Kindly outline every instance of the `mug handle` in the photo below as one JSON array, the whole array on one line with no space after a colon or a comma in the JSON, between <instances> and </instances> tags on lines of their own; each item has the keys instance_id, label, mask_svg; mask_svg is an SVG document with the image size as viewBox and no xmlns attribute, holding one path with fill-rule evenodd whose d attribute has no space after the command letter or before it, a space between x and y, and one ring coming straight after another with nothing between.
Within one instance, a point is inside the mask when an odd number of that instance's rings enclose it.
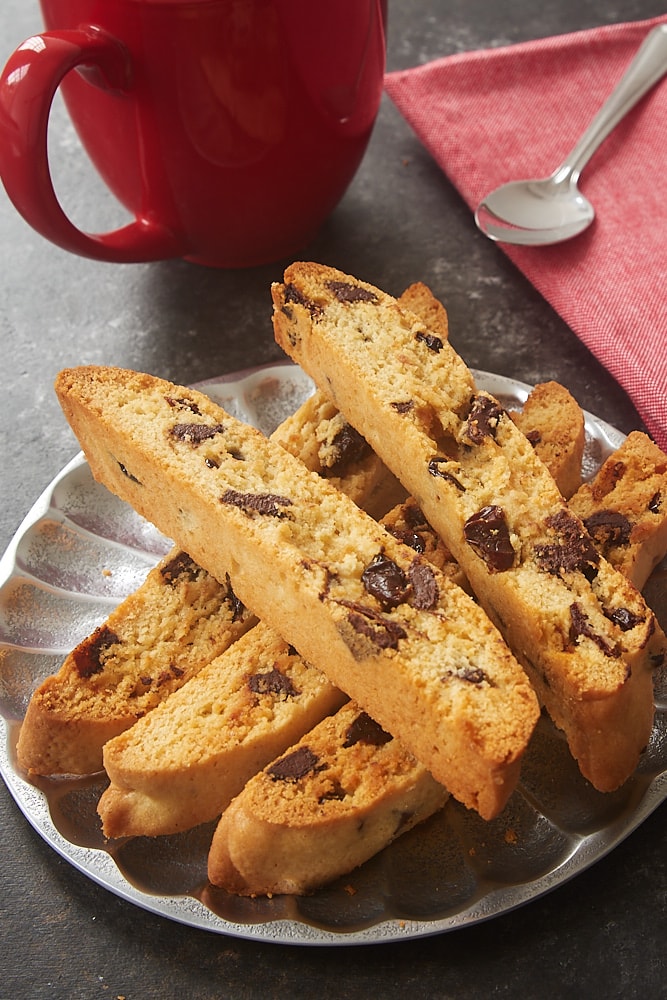
<instances>
[{"instance_id":1,"label":"mug handle","mask_svg":"<svg viewBox=\"0 0 667 1000\"><path fill-rule=\"evenodd\" d=\"M52 182L48 159L47 135L49 115L54 95L64 76L75 67L82 67L96 84L110 91L127 92L130 82L130 56L118 41L92 27L86 29L45 32L27 39L11 56L0 78L0 174L10 200L29 225L54 244L78 255L106 262L133 263L183 256L186 251L181 238L155 220L138 217L126 226L103 234L87 234L76 227L68 218L59 204Z\"/></svg>"}]
</instances>

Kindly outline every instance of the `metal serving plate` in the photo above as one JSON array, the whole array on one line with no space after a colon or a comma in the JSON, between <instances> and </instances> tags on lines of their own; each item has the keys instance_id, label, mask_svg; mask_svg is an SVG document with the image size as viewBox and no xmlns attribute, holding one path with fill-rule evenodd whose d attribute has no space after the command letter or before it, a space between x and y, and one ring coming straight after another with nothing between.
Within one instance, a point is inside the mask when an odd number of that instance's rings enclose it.
<instances>
[{"instance_id":1,"label":"metal serving plate","mask_svg":"<svg viewBox=\"0 0 667 1000\"><path fill-rule=\"evenodd\" d=\"M404 836L353 873L307 898L241 899L211 889L206 880L206 860L213 824L177 836L104 842L95 808L106 781L103 773L82 778L30 779L17 767L15 741L32 691L45 676L57 670L68 651L102 622L170 547L170 542L93 479L81 454L67 465L33 506L0 563L0 716L5 735L0 746L0 771L15 801L35 830L74 867L126 900L164 917L209 931L273 943L309 945L371 944L434 935L489 919L531 901L588 868L633 831L667 797L667 684L663 676L656 684L656 714L652 739L634 776L615 794L599 794L581 777L561 734L541 719L524 762L520 784L500 818L488 823L450 799L443 811ZM279 364L209 381L199 386L229 412L269 433L313 391L311 381L292 364ZM585 471L589 476L624 437L613 428L587 413ZM503 377L476 371L477 383L512 408L523 403L531 387ZM661 617L667 609L667 598L659 585L653 607Z\"/></svg>"}]
</instances>

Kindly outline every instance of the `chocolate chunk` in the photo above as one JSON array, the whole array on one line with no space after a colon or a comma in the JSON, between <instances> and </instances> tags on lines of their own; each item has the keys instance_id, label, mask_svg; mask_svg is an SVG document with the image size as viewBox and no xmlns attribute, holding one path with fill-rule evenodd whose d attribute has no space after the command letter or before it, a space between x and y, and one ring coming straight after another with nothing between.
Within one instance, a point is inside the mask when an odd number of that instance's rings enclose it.
<instances>
[{"instance_id":1,"label":"chocolate chunk","mask_svg":"<svg viewBox=\"0 0 667 1000\"><path fill-rule=\"evenodd\" d=\"M407 634L400 624L384 617L378 613L374 609L356 602L341 601L342 606L349 608L348 621L354 631L366 637L376 646L381 649L388 648L397 648L399 640L406 638Z\"/></svg>"},{"instance_id":2,"label":"chocolate chunk","mask_svg":"<svg viewBox=\"0 0 667 1000\"><path fill-rule=\"evenodd\" d=\"M575 602L570 606L570 612L571 624L569 632L569 640L575 645L580 637L586 637L592 640L605 655L610 658L617 658L621 655L621 651L617 645L612 645L602 636L595 632L589 620L579 604Z\"/></svg>"},{"instance_id":3,"label":"chocolate chunk","mask_svg":"<svg viewBox=\"0 0 667 1000\"><path fill-rule=\"evenodd\" d=\"M428 473L434 477L441 478L446 481L451 482L460 492L465 492L465 488L455 476L440 467L443 463L447 463L451 460L443 457L435 457L428 462Z\"/></svg>"},{"instance_id":4,"label":"chocolate chunk","mask_svg":"<svg viewBox=\"0 0 667 1000\"><path fill-rule=\"evenodd\" d=\"M171 585L175 584L180 579L195 580L201 569L191 558L186 552L180 552L160 569L160 574L165 582Z\"/></svg>"},{"instance_id":5,"label":"chocolate chunk","mask_svg":"<svg viewBox=\"0 0 667 1000\"><path fill-rule=\"evenodd\" d=\"M123 475L133 482L139 485L142 485L139 479L129 472L125 465L118 461L117 463Z\"/></svg>"},{"instance_id":6,"label":"chocolate chunk","mask_svg":"<svg viewBox=\"0 0 667 1000\"><path fill-rule=\"evenodd\" d=\"M496 432L499 421L504 411L498 402L494 399L485 395L478 395L473 398L471 407L467 422L466 432L469 439L473 444L481 444L486 437L495 437Z\"/></svg>"},{"instance_id":7,"label":"chocolate chunk","mask_svg":"<svg viewBox=\"0 0 667 1000\"><path fill-rule=\"evenodd\" d=\"M328 281L326 285L338 301L345 303L370 302L377 302L377 295L370 290L354 284L338 281Z\"/></svg>"},{"instance_id":8,"label":"chocolate chunk","mask_svg":"<svg viewBox=\"0 0 667 1000\"><path fill-rule=\"evenodd\" d=\"M648 510L656 514L660 512L662 501L662 496L660 491L657 491L653 496L649 502L648 506Z\"/></svg>"},{"instance_id":9,"label":"chocolate chunk","mask_svg":"<svg viewBox=\"0 0 667 1000\"><path fill-rule=\"evenodd\" d=\"M73 650L72 655L78 674L83 678L87 678L103 670L103 654L112 646L120 642L119 636L106 625L102 625L96 629L90 637Z\"/></svg>"},{"instance_id":10,"label":"chocolate chunk","mask_svg":"<svg viewBox=\"0 0 667 1000\"><path fill-rule=\"evenodd\" d=\"M612 547L625 545L629 543L632 526L628 518L619 512L611 510L598 510L584 520L584 525L599 547L605 552Z\"/></svg>"},{"instance_id":11,"label":"chocolate chunk","mask_svg":"<svg viewBox=\"0 0 667 1000\"><path fill-rule=\"evenodd\" d=\"M412 530L408 527L395 526L388 529L392 536L396 538L419 554L423 554L426 550L426 545L422 536L417 532Z\"/></svg>"},{"instance_id":12,"label":"chocolate chunk","mask_svg":"<svg viewBox=\"0 0 667 1000\"><path fill-rule=\"evenodd\" d=\"M350 725L346 731L345 740L343 744L344 748L348 748L359 742L363 742L375 746L380 746L392 740L393 737L388 733L366 713L362 711Z\"/></svg>"},{"instance_id":13,"label":"chocolate chunk","mask_svg":"<svg viewBox=\"0 0 667 1000\"><path fill-rule=\"evenodd\" d=\"M349 424L345 424L334 437L331 444L334 456L327 469L327 474L342 475L353 464L360 461L371 452L370 446L359 432Z\"/></svg>"},{"instance_id":14,"label":"chocolate chunk","mask_svg":"<svg viewBox=\"0 0 667 1000\"><path fill-rule=\"evenodd\" d=\"M293 684L290 678L274 667L269 671L264 672L251 675L248 681L248 687L253 693L260 694L269 694L291 698L296 697L299 693Z\"/></svg>"},{"instance_id":15,"label":"chocolate chunk","mask_svg":"<svg viewBox=\"0 0 667 1000\"><path fill-rule=\"evenodd\" d=\"M342 801L346 798L347 793L337 778L332 780L330 786L317 798L318 804L322 804L327 801Z\"/></svg>"},{"instance_id":16,"label":"chocolate chunk","mask_svg":"<svg viewBox=\"0 0 667 1000\"><path fill-rule=\"evenodd\" d=\"M421 610L431 610L437 603L439 596L439 590L434 573L428 564L415 559L411 564L409 572L409 577L413 592L410 604Z\"/></svg>"},{"instance_id":17,"label":"chocolate chunk","mask_svg":"<svg viewBox=\"0 0 667 1000\"><path fill-rule=\"evenodd\" d=\"M469 518L464 525L464 535L466 540L475 553L484 561L490 572L501 572L509 569L514 565L515 554L511 541L508 527L503 509L496 505L488 505Z\"/></svg>"},{"instance_id":18,"label":"chocolate chunk","mask_svg":"<svg viewBox=\"0 0 667 1000\"><path fill-rule=\"evenodd\" d=\"M392 408L397 412L403 414L411 411L414 407L414 401L410 400L408 401L395 401L390 404Z\"/></svg>"},{"instance_id":19,"label":"chocolate chunk","mask_svg":"<svg viewBox=\"0 0 667 1000\"><path fill-rule=\"evenodd\" d=\"M236 595L232 587L229 575L227 573L226 578L227 592L226 599L230 605L232 612L232 621L235 622L241 619L245 610L245 606Z\"/></svg>"},{"instance_id":20,"label":"chocolate chunk","mask_svg":"<svg viewBox=\"0 0 667 1000\"><path fill-rule=\"evenodd\" d=\"M581 571L589 579L593 579L597 571L600 557L590 537L579 521L564 509L545 519L545 527L556 534L557 538L555 542L540 543L535 546L535 558L540 568L552 574L563 572Z\"/></svg>"},{"instance_id":21,"label":"chocolate chunk","mask_svg":"<svg viewBox=\"0 0 667 1000\"><path fill-rule=\"evenodd\" d=\"M528 431L525 435L530 444L534 447L543 439L539 430L531 430L533 431Z\"/></svg>"},{"instance_id":22,"label":"chocolate chunk","mask_svg":"<svg viewBox=\"0 0 667 1000\"><path fill-rule=\"evenodd\" d=\"M221 503L239 508L247 512L255 511L260 514L281 518L287 515L279 508L293 505L292 501L287 498L273 494L261 494L243 493L229 488L220 498Z\"/></svg>"},{"instance_id":23,"label":"chocolate chunk","mask_svg":"<svg viewBox=\"0 0 667 1000\"><path fill-rule=\"evenodd\" d=\"M201 415L201 412L198 406L195 402L182 397L178 398L167 396L164 398L170 407L180 409L186 409L195 414L196 415Z\"/></svg>"},{"instance_id":24,"label":"chocolate chunk","mask_svg":"<svg viewBox=\"0 0 667 1000\"><path fill-rule=\"evenodd\" d=\"M405 522L411 527L415 529L421 528L430 529L430 526L422 511L416 503L412 502L405 505L403 512Z\"/></svg>"},{"instance_id":25,"label":"chocolate chunk","mask_svg":"<svg viewBox=\"0 0 667 1000\"><path fill-rule=\"evenodd\" d=\"M321 764L316 754L308 746L303 746L275 762L269 766L266 773L275 781L295 782L311 773L315 774L326 769L327 764Z\"/></svg>"},{"instance_id":26,"label":"chocolate chunk","mask_svg":"<svg viewBox=\"0 0 667 1000\"><path fill-rule=\"evenodd\" d=\"M380 552L363 572L361 577L365 590L377 599L383 609L388 610L399 605L407 599L408 591L408 581L405 575L398 565L386 556Z\"/></svg>"},{"instance_id":27,"label":"chocolate chunk","mask_svg":"<svg viewBox=\"0 0 667 1000\"><path fill-rule=\"evenodd\" d=\"M622 607L609 611L604 611L606 617L620 628L623 633L632 629L643 622L644 618L632 612L626 608Z\"/></svg>"},{"instance_id":28,"label":"chocolate chunk","mask_svg":"<svg viewBox=\"0 0 667 1000\"><path fill-rule=\"evenodd\" d=\"M170 436L176 440L191 444L194 449L203 442L212 438L218 434L224 432L224 426L221 424L212 425L191 423L180 423L174 425L170 431Z\"/></svg>"},{"instance_id":29,"label":"chocolate chunk","mask_svg":"<svg viewBox=\"0 0 667 1000\"><path fill-rule=\"evenodd\" d=\"M448 671L442 679L443 683L453 677L474 685L480 685L485 682L490 683L488 676L482 668L475 668L466 666L453 671Z\"/></svg>"},{"instance_id":30,"label":"chocolate chunk","mask_svg":"<svg viewBox=\"0 0 667 1000\"><path fill-rule=\"evenodd\" d=\"M319 315L323 312L321 305L306 297L295 285L290 283L284 286L284 302L288 305L292 303L300 305L307 309L313 317ZM284 309L286 314L291 315L290 309Z\"/></svg>"},{"instance_id":31,"label":"chocolate chunk","mask_svg":"<svg viewBox=\"0 0 667 1000\"><path fill-rule=\"evenodd\" d=\"M428 334L423 332L418 332L415 336L416 340L424 343L429 349L435 353L439 353L444 347L442 339L432 334Z\"/></svg>"}]
</instances>

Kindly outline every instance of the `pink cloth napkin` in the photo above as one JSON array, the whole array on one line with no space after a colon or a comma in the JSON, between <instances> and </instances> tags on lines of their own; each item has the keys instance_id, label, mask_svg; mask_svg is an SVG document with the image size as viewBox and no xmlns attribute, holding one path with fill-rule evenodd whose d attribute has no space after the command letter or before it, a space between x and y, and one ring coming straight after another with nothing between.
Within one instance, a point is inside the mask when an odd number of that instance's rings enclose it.
<instances>
[{"instance_id":1,"label":"pink cloth napkin","mask_svg":"<svg viewBox=\"0 0 667 1000\"><path fill-rule=\"evenodd\" d=\"M654 439L667 450L667 75L608 137L583 172L580 185L597 210L592 228L570 241L550 247L514 247L498 244L630 395ZM473 210L485 194L503 181L549 174L564 159L613 89L652 25L667 21L667 16L647 21L608 26L506 47L454 55L408 70L387 74L385 91Z\"/></svg>"}]
</instances>

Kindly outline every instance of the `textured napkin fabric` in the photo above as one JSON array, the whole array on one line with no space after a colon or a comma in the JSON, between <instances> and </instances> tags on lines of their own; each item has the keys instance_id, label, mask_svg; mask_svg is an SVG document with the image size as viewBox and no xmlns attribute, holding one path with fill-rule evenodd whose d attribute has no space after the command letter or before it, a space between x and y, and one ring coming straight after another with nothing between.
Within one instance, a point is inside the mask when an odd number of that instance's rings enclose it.
<instances>
[{"instance_id":1,"label":"textured napkin fabric","mask_svg":"<svg viewBox=\"0 0 667 1000\"><path fill-rule=\"evenodd\" d=\"M596 220L584 235L551 247L514 247L498 244L627 391L656 441L667 450L667 75L612 132L582 172L580 186L596 208ZM562 162L618 82L651 27L667 20L667 16L637 23L618 24L506 47L455 55L386 76L386 92L473 210L486 193L504 181L548 175Z\"/></svg>"}]
</instances>

